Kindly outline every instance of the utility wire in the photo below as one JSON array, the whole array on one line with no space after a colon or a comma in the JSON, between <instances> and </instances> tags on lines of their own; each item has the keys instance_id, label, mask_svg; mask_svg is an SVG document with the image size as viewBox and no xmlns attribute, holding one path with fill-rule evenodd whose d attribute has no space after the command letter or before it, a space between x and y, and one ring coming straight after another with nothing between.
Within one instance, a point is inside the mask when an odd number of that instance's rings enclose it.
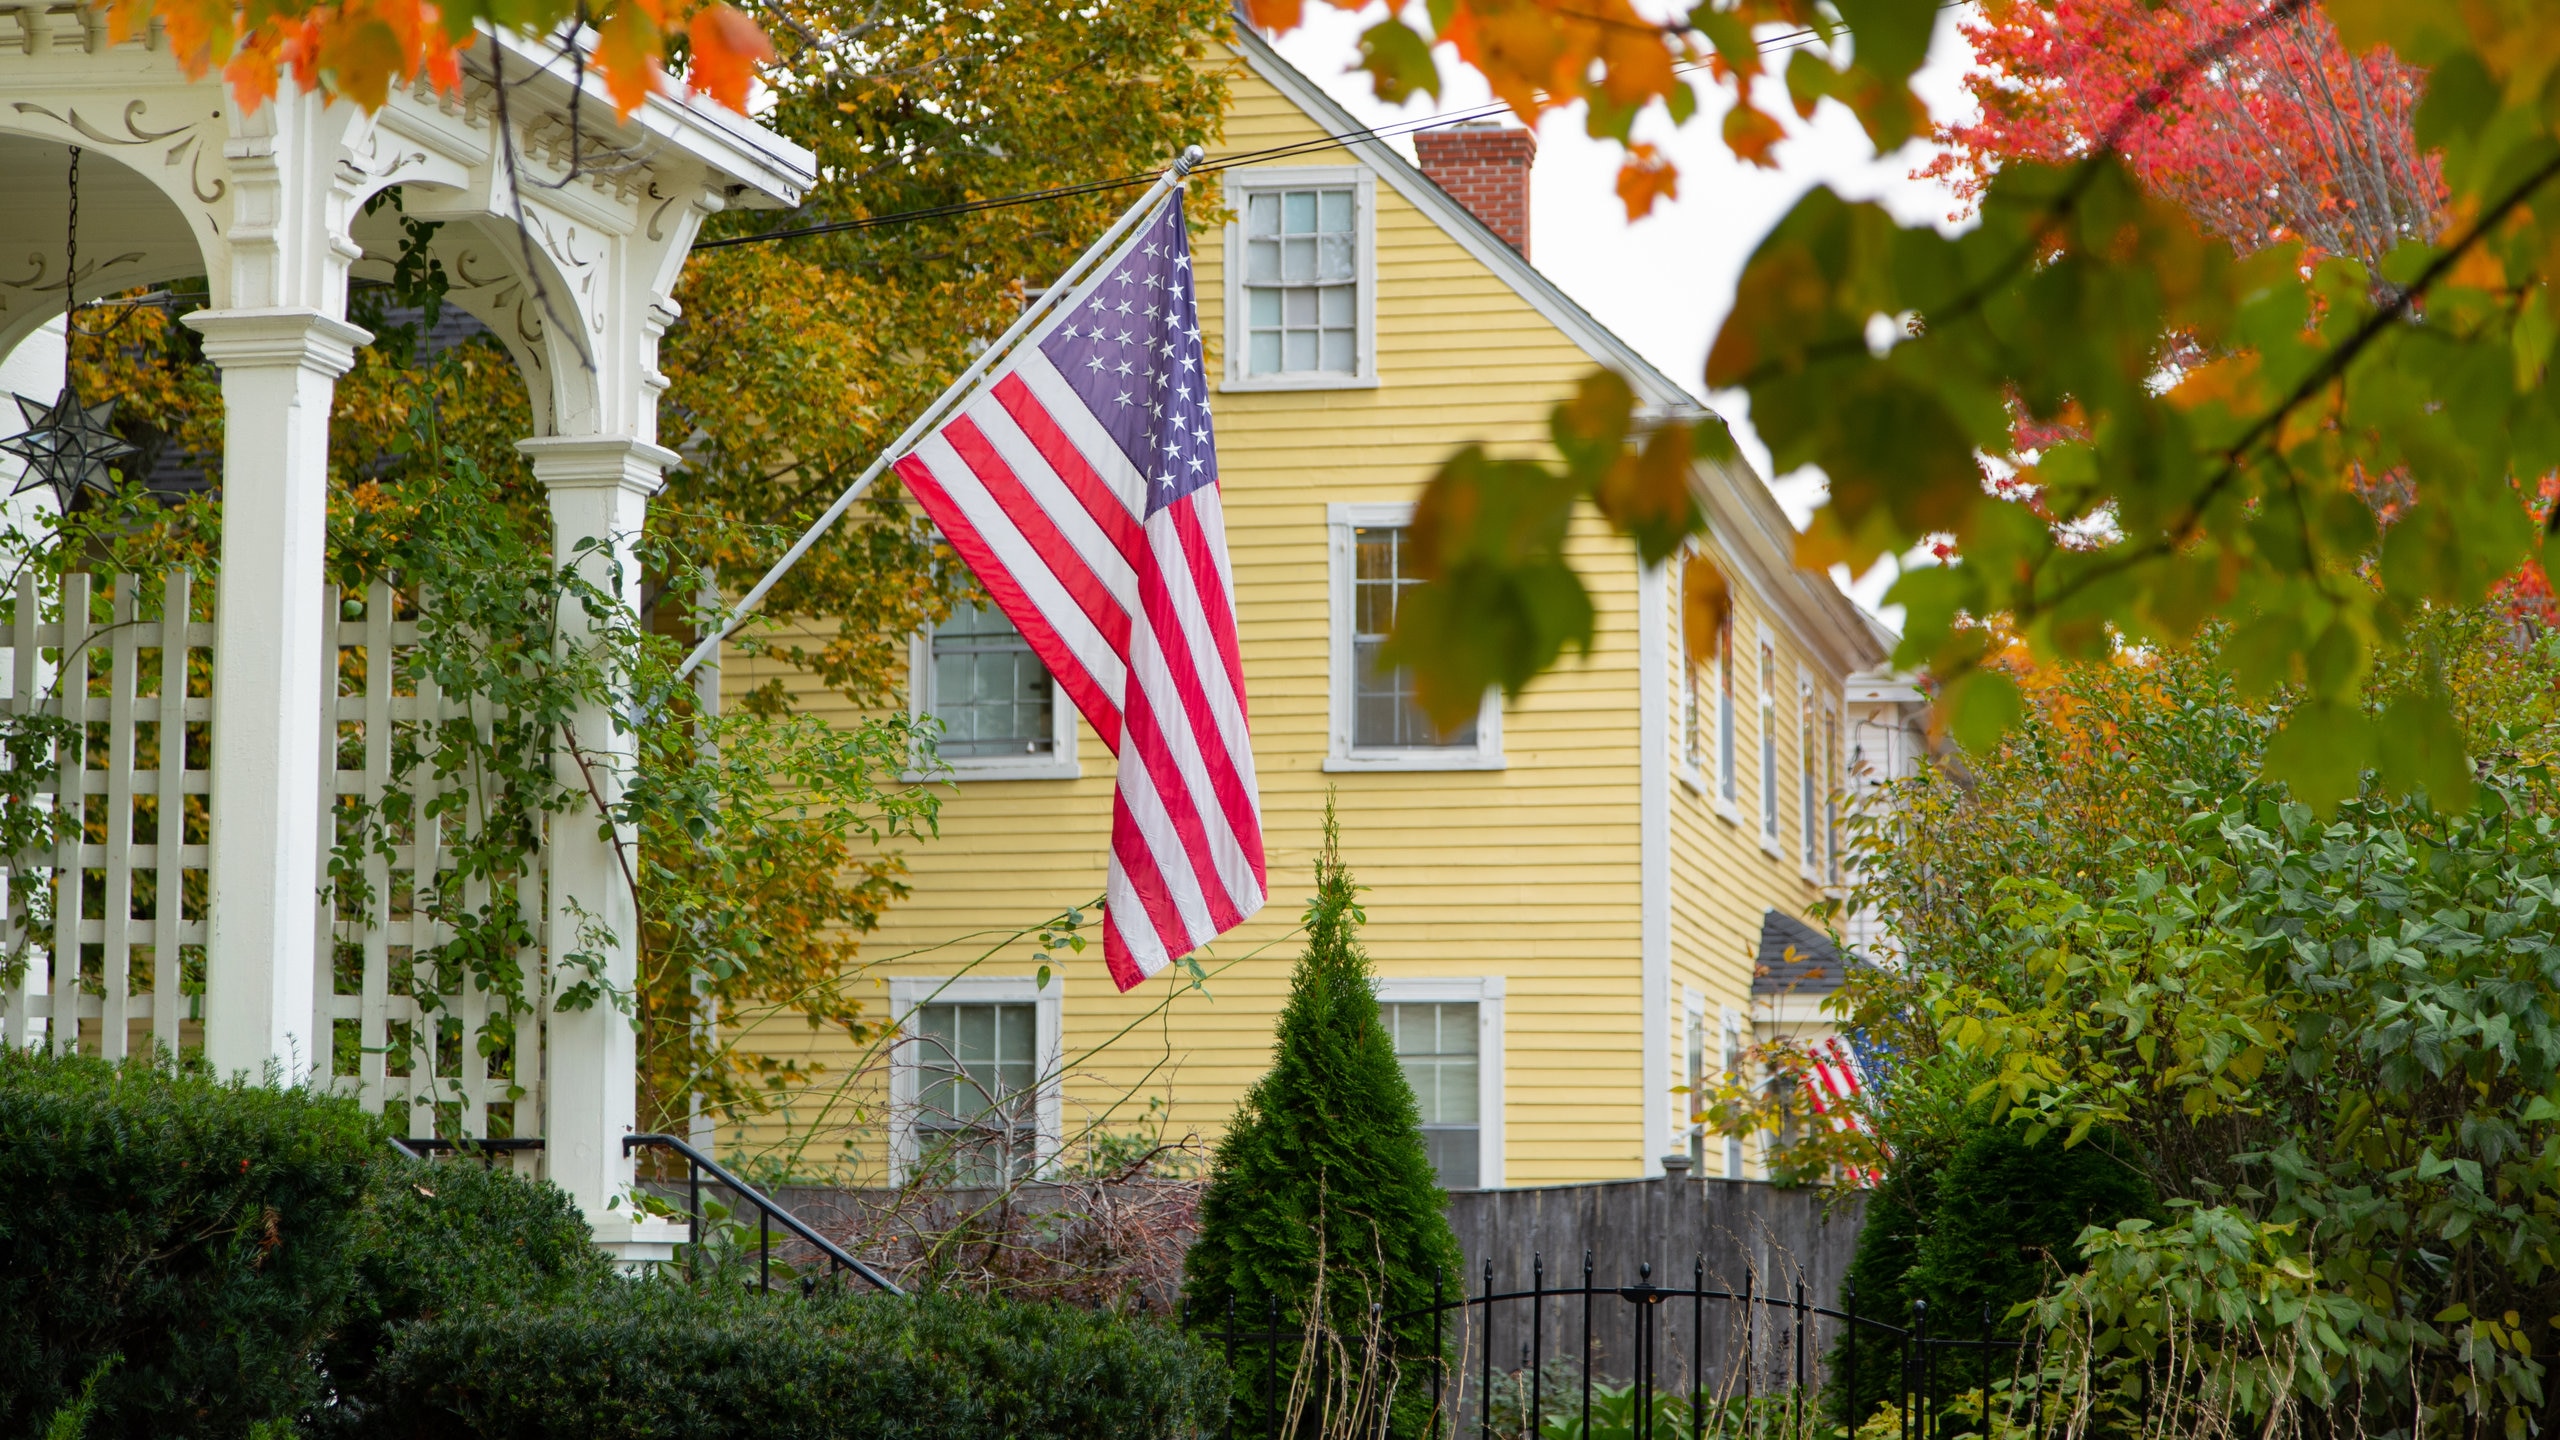
<instances>
[{"instance_id":1,"label":"utility wire","mask_svg":"<svg viewBox=\"0 0 2560 1440\"><path fill-rule=\"evenodd\" d=\"M859 218L699 241L692 248L695 252L830 234L854 233L888 226L950 218L1051 201L1106 193L1154 183L1161 172L1149 172ZM1495 117L1509 112L1509 105L1497 102L1466 110L1399 122L1233 154L1200 165L1196 174L1331 150ZM1824 41L1820 31L1808 28L1773 36L1756 44L1764 55ZM1938 9L1955 8L1972 0L1943 0ZM1699 63L1675 65L1675 73L1705 68Z\"/></svg>"}]
</instances>

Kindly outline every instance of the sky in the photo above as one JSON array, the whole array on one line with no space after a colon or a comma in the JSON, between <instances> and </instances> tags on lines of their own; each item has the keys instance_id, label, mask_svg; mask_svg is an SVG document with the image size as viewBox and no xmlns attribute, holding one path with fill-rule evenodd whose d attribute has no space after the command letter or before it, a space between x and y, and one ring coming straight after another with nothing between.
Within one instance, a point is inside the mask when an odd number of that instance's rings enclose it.
<instances>
[{"instance_id":1,"label":"sky","mask_svg":"<svg viewBox=\"0 0 2560 1440\"><path fill-rule=\"evenodd\" d=\"M1753 247L1803 194L1822 183L1853 199L1877 199L1904 222L1948 224L1954 200L1937 182L1910 178L1935 152L1924 139L1879 159L1851 114L1828 102L1775 149L1776 168L1763 170L1732 158L1719 141L1723 93L1701 86L1703 105L1688 126L1674 128L1658 110L1639 121L1638 138L1655 140L1680 167L1680 195L1641 221L1629 222L1614 190L1620 150L1584 135L1579 109L1549 116L1542 129L1532 181L1531 251L1537 267L1668 376L1690 388L1728 420L1757 472L1769 475L1768 453L1749 426L1746 396L1704 389L1703 362ZM1481 79L1440 48L1443 95L1390 107L1373 98L1366 73L1345 71L1356 55L1358 35L1384 11L1354 13L1310 3L1305 27L1275 40L1276 48L1367 124L1380 124L1481 107L1492 99ZM1930 64L1916 82L1933 115L1946 118L1967 109L1961 82L1969 52L1954 28L1970 9L1942 10ZM1802 471L1773 480L1770 488L1800 527L1823 496L1819 472ZM1833 577L1890 625L1899 623L1898 608L1881 603L1896 571L1890 560L1863 577ZM1412 159L1412 140L1401 136L1389 142Z\"/></svg>"}]
</instances>

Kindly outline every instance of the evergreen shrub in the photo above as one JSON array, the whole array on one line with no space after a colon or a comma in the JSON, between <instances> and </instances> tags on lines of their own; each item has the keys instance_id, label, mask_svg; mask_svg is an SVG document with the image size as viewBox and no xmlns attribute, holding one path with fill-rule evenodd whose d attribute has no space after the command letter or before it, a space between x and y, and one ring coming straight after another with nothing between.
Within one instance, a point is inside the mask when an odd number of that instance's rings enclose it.
<instances>
[{"instance_id":1,"label":"evergreen shrub","mask_svg":"<svg viewBox=\"0 0 2560 1440\"><path fill-rule=\"evenodd\" d=\"M566 1300L536 1305L474 1304L403 1328L379 1377L383 1402L364 1432L377 1440L731 1440L1185 1440L1214 1433L1225 1415L1226 1378L1210 1350L1156 1324L1066 1307L948 1297L818 1296L719 1289L705 1294L672 1282L618 1281Z\"/></svg>"},{"instance_id":2,"label":"evergreen shrub","mask_svg":"<svg viewBox=\"0 0 2560 1440\"><path fill-rule=\"evenodd\" d=\"M291 1420L323 1396L323 1376L313 1357L342 1319L357 1279L368 1168L384 1151L381 1123L351 1102L278 1086L226 1084L200 1072L0 1048L0 1330L0 1435L41 1434L56 1411L79 1400L85 1382L97 1375L87 1439L238 1437L255 1425Z\"/></svg>"},{"instance_id":3,"label":"evergreen shrub","mask_svg":"<svg viewBox=\"0 0 2560 1440\"><path fill-rule=\"evenodd\" d=\"M1185 1296L1192 1325L1204 1333L1219 1333L1232 1312L1240 1341L1233 1383L1237 1405L1259 1415L1273 1361L1259 1345L1276 1300L1284 1337L1277 1347L1278 1405L1285 1406L1302 1351L1297 1335L1314 1325L1321 1373L1306 1378L1313 1394L1302 1423L1375 1431L1377 1398L1392 1389L1391 1433L1421 1435L1430 1425L1432 1371L1445 1358L1434 1350L1432 1316L1436 1282L1457 1296L1461 1256L1422 1137L1418 1108L1382 1019L1369 962L1356 937L1364 918L1330 812L1306 918L1307 940L1276 1035L1273 1067L1248 1093L1219 1146L1202 1204L1199 1237L1187 1255ZM1375 1345L1382 1376L1364 1388L1358 1378Z\"/></svg>"},{"instance_id":4,"label":"evergreen shrub","mask_svg":"<svg viewBox=\"0 0 2560 1440\"><path fill-rule=\"evenodd\" d=\"M1978 1113L1943 1154L1911 1156L1898 1164L1870 1197L1848 1276L1860 1315L1905 1328L1914 1322L1913 1301L1926 1301L1930 1333L1951 1338L2017 1337L2024 1326L2008 1314L2013 1306L2039 1295L2054 1277L2083 1268L2077 1242L2084 1229L2163 1213L2134 1148L2112 1132L2094 1128L2081 1144L2066 1149L2058 1134L2028 1144L2024 1125L1991 1122ZM1856 1396L1846 1390L1849 1356L1836 1344L1830 1357L1836 1395L1862 1418L1893 1398L1900 1381L1894 1352L1880 1333L1860 1327ZM2008 1375L2013 1357L2004 1351L1952 1350L1937 1356L1939 1388L1951 1391Z\"/></svg>"}]
</instances>

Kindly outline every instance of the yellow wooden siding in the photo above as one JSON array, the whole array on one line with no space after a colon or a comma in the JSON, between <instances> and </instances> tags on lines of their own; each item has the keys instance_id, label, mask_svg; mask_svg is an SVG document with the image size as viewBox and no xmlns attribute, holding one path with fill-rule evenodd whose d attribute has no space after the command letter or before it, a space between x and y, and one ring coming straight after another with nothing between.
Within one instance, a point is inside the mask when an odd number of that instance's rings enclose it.
<instances>
[{"instance_id":1,"label":"yellow wooden siding","mask_svg":"<svg viewBox=\"0 0 2560 1440\"><path fill-rule=\"evenodd\" d=\"M1730 1009L1750 1034L1752 974L1763 916L1770 907L1801 914L1825 892L1805 877L1800 861L1801 820L1798 666L1813 673L1817 708L1827 694L1837 711L1843 676L1795 638L1772 604L1747 582L1735 561L1709 540L1702 554L1732 581L1734 606L1736 797L1730 807L1718 804L1715 695L1719 682L1713 665L1700 667L1702 745L1695 770L1686 765L1681 686L1670 686L1670 742L1675 779L1670 808L1674 1084L1686 1084L1687 993L1699 994L1709 1029L1708 1062L1712 1069L1720 1060L1722 1015ZM1758 635L1765 624L1773 636L1778 684L1779 837L1775 854L1762 845ZM1707 1145L1707 1173L1722 1174L1723 1148ZM1668 628L1677 663L1680 638L1676 623ZM1678 587L1669 586L1665 601L1677 611Z\"/></svg>"},{"instance_id":2,"label":"yellow wooden siding","mask_svg":"<svg viewBox=\"0 0 2560 1440\"><path fill-rule=\"evenodd\" d=\"M1597 604L1599 644L1590 661L1570 660L1505 711L1502 770L1326 774L1331 680L1327 504L1409 500L1457 445L1478 440L1514 454L1543 451L1548 410L1593 363L1532 305L1385 182L1375 186L1377 388L1217 394L1215 423L1265 829L1272 901L1262 915L1200 956L1212 980L1152 1017L1174 984L1162 977L1123 998L1101 965L1098 916L1088 910L1092 948L1063 966L1068 1133L1119 1104L1122 1124L1142 1120L1150 1095L1167 1103L1169 1134L1213 1141L1268 1058L1272 1025L1285 995L1326 794L1337 794L1345 853L1365 891L1367 948L1385 977L1498 976L1504 980L1504 1182L1519 1185L1635 1175L1644 1167L1644 1104L1667 1105L1642 1075L1641 842L1636 568L1625 546L1588 514L1575 525L1571 552ZM939 839L907 849L915 894L893 910L865 953L889 958L975 932L1012 930L1101 894L1107 862L1113 762L1090 729L1078 723L1078 780L967 781L947 796ZM1773 875L1753 840L1684 824L1685 794L1673 805L1677 867L1696 876L1682 972L1748 991L1728 937L1767 903L1802 905L1792 864ZM1224 151L1253 151L1318 137L1321 127L1249 70L1236 75ZM1223 233L1194 222L1200 316L1214 374L1224 361ZM734 692L780 677L811 711L851 719L838 700L777 665L739 657L723 677ZM756 1039L759 1048L843 1063L841 1048L786 1025ZM880 965L880 975L952 975L980 943ZM971 973L1023 975L1035 967L1026 941ZM1334 151L1290 163L1339 167L1349 159ZM775 1138L770 1124L743 1137L752 1146Z\"/></svg>"}]
</instances>

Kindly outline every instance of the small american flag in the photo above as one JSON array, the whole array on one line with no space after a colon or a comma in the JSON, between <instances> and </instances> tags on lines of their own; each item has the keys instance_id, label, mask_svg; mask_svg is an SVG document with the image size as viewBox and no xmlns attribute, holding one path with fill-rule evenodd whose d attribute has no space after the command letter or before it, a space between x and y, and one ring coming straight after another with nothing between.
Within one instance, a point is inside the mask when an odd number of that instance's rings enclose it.
<instances>
[{"instance_id":1,"label":"small american flag","mask_svg":"<svg viewBox=\"0 0 2560 1440\"><path fill-rule=\"evenodd\" d=\"M1856 1097L1866 1089L1864 1074L1853 1046L1835 1034L1810 1047L1810 1071L1804 1086L1814 1113L1827 1119L1836 1133L1873 1133L1872 1127L1856 1103ZM1879 1171L1850 1167L1849 1174L1854 1183L1870 1187L1882 1179Z\"/></svg>"},{"instance_id":2,"label":"small american flag","mask_svg":"<svg viewBox=\"0 0 2560 1440\"><path fill-rule=\"evenodd\" d=\"M1059 319L986 376L950 417L894 464L898 474L1119 761L1104 927L1106 965L1123 992L1257 912L1267 895L1257 792L1183 196L1175 190L1058 308Z\"/></svg>"}]
</instances>

